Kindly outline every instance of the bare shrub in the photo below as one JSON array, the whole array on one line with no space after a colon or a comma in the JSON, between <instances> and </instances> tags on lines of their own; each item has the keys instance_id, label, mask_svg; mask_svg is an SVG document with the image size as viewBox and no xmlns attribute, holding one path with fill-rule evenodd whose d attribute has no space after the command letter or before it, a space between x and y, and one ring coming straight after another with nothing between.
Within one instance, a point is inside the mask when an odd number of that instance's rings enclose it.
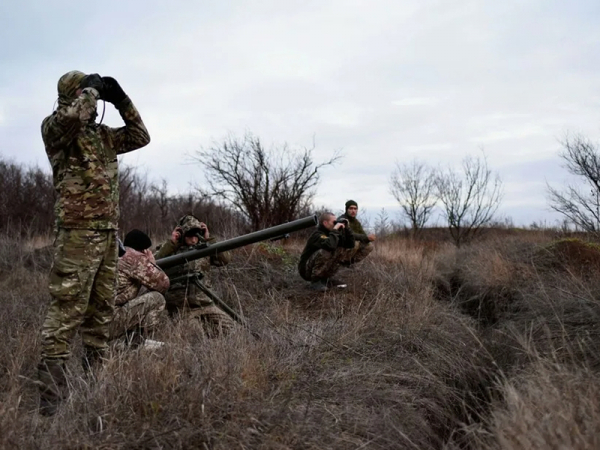
<instances>
[{"instance_id":1,"label":"bare shrub","mask_svg":"<svg viewBox=\"0 0 600 450\"><path fill-rule=\"evenodd\" d=\"M198 152L194 159L205 169L210 188L209 194L225 201L245 216L254 231L296 219L302 214L307 214L322 171L325 167L333 165L339 160L340 156L336 155L322 163L315 163L312 153L313 149L292 150L286 145L279 149L269 151L265 149L258 138L248 134L242 140L230 136L221 144L216 144L207 150Z\"/></svg>"},{"instance_id":2,"label":"bare shrub","mask_svg":"<svg viewBox=\"0 0 600 450\"><path fill-rule=\"evenodd\" d=\"M426 225L434 209L437 200L435 196L435 187L436 175L435 170L423 163L415 160L410 163L401 165L398 162L390 178L390 191L401 207L403 215L409 220L412 229L413 235L417 235L420 230Z\"/></svg>"},{"instance_id":3,"label":"bare shrub","mask_svg":"<svg viewBox=\"0 0 600 450\"><path fill-rule=\"evenodd\" d=\"M55 196L51 175L38 167L28 167L0 158L0 232L9 230L11 234L24 236L34 234L46 234L51 230L54 220L54 213L53 208Z\"/></svg>"},{"instance_id":4,"label":"bare shrub","mask_svg":"<svg viewBox=\"0 0 600 450\"><path fill-rule=\"evenodd\" d=\"M490 223L501 202L502 194L502 184L498 174L494 175L488 167L485 157L473 157L467 156L462 163L462 173L451 168L439 172L435 182L436 192L443 209L443 216L454 242L458 246L475 236L482 227Z\"/></svg>"},{"instance_id":5,"label":"bare shrub","mask_svg":"<svg viewBox=\"0 0 600 450\"><path fill-rule=\"evenodd\" d=\"M581 229L596 235L600 234L600 153L595 145L580 135L570 138L566 138L562 144L564 148L560 155L569 174L576 176L580 182L580 186L568 184L563 190L548 185L547 188L550 208L561 214L572 224Z\"/></svg>"},{"instance_id":6,"label":"bare shrub","mask_svg":"<svg viewBox=\"0 0 600 450\"><path fill-rule=\"evenodd\" d=\"M184 214L196 214L221 234L227 236L237 235L247 228L245 218L228 207L196 192L177 195L169 194L168 185L164 179L157 183L149 179L147 174L134 166L121 165L119 173L120 206L121 215L119 225L123 235L135 227L153 236L165 236L169 234L177 220ZM29 167L0 159L0 227L0 232L5 232L13 236L18 235L24 238L41 236L45 238L53 233L54 223L54 204L56 197L51 174L38 167Z\"/></svg>"}]
</instances>

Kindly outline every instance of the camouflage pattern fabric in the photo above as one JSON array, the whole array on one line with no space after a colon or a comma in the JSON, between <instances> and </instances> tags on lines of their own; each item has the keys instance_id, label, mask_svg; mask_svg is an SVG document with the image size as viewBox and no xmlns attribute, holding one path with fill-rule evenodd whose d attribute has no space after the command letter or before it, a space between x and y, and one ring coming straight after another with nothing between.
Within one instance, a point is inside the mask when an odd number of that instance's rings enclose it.
<instances>
[{"instance_id":1,"label":"camouflage pattern fabric","mask_svg":"<svg viewBox=\"0 0 600 450\"><path fill-rule=\"evenodd\" d=\"M189 263L186 268L181 269L181 273L188 273L189 271L200 270L202 271L209 270L211 266L223 266L228 264L231 259L229 252L224 252L206 259L205 258ZM191 215L186 215L179 220L178 225L182 231L182 235L197 232L199 239L199 245L216 241L212 237L206 242L201 233L201 222L195 217ZM185 246L183 239L177 244L169 240L163 244L155 255L156 260L179 253L190 250L190 248Z\"/></svg>"},{"instance_id":2,"label":"camouflage pattern fabric","mask_svg":"<svg viewBox=\"0 0 600 450\"><path fill-rule=\"evenodd\" d=\"M170 310L186 308L203 307L213 305L213 301L189 279L182 282L173 284L166 293L165 297L167 302L167 306ZM210 272L212 265L218 267L227 265L231 259L229 252L224 252L208 258L201 258L181 265L168 270L171 279L181 276L196 273L202 274L202 284L210 290L212 287L212 281L210 276ZM175 244L171 240L167 240L161 247L154 257L158 259L192 250L195 247L188 247L182 242ZM189 215L183 217L179 222L183 235L200 229L200 221L193 216ZM200 237L200 244L207 241Z\"/></svg>"},{"instance_id":3,"label":"camouflage pattern fabric","mask_svg":"<svg viewBox=\"0 0 600 450\"><path fill-rule=\"evenodd\" d=\"M354 264L360 262L370 254L373 249L372 245L356 241L354 247L350 249L337 248L334 252L322 249L317 251L310 256L306 263L306 278L310 281L316 281L327 278L332 278L337 272L341 264Z\"/></svg>"},{"instance_id":4,"label":"camouflage pattern fabric","mask_svg":"<svg viewBox=\"0 0 600 450\"><path fill-rule=\"evenodd\" d=\"M188 310L185 316L186 320L193 321L197 324L201 325L203 331L209 338L213 338L226 335L231 332L235 325L235 321L227 314L215 305L212 305Z\"/></svg>"},{"instance_id":5,"label":"camouflage pattern fabric","mask_svg":"<svg viewBox=\"0 0 600 450\"><path fill-rule=\"evenodd\" d=\"M374 247L370 242L364 243L366 242L355 241L355 245L354 248L347 252L345 252L340 262L354 264L359 262L363 260L373 251Z\"/></svg>"},{"instance_id":6,"label":"camouflage pattern fabric","mask_svg":"<svg viewBox=\"0 0 600 450\"><path fill-rule=\"evenodd\" d=\"M164 297L160 292L152 291L144 294L127 302L122 306L116 306L115 313L110 328L110 341L124 336L129 331L139 328L146 332L154 330L158 325L166 320L165 301Z\"/></svg>"},{"instance_id":7,"label":"camouflage pattern fabric","mask_svg":"<svg viewBox=\"0 0 600 450\"><path fill-rule=\"evenodd\" d=\"M69 106L73 100L77 97L77 91L86 75L86 74L80 71L75 70L62 75L57 84L58 100L59 106Z\"/></svg>"},{"instance_id":8,"label":"camouflage pattern fabric","mask_svg":"<svg viewBox=\"0 0 600 450\"><path fill-rule=\"evenodd\" d=\"M114 294L116 286L117 256L116 231L101 230L60 229L55 242L55 255L49 281L49 289L52 299L42 329L42 358L46 360L67 359L70 355L70 342L79 328L84 345L100 352L106 350L110 323L113 317L114 301Z\"/></svg>"},{"instance_id":9,"label":"camouflage pattern fabric","mask_svg":"<svg viewBox=\"0 0 600 450\"><path fill-rule=\"evenodd\" d=\"M195 284L192 280L187 279L185 281L173 283L165 295L167 305L169 309L175 309L201 307L212 305L213 301L199 288ZM174 279L179 276L196 273L201 273L202 277L201 282L206 288L211 289L213 284L210 272L211 265L208 257L189 262L169 271L170 276ZM181 247L177 253L191 250L186 247Z\"/></svg>"},{"instance_id":10,"label":"camouflage pattern fabric","mask_svg":"<svg viewBox=\"0 0 600 450\"><path fill-rule=\"evenodd\" d=\"M128 247L126 247L126 253L118 260L118 275L117 294L115 302L117 306L123 305L136 297L139 293L142 286L152 291L157 291L163 294L166 292L170 285L168 276L155 264L149 260L145 254Z\"/></svg>"},{"instance_id":11,"label":"camouflage pattern fabric","mask_svg":"<svg viewBox=\"0 0 600 450\"><path fill-rule=\"evenodd\" d=\"M351 229L356 240L366 244L370 242L368 236L362 226L359 220L355 217L351 217L348 213L343 213L337 220L344 219L348 220L350 229Z\"/></svg>"},{"instance_id":12,"label":"camouflage pattern fabric","mask_svg":"<svg viewBox=\"0 0 600 450\"><path fill-rule=\"evenodd\" d=\"M53 170L54 186L58 194L55 210L57 221L57 227L87 229L116 230L119 216L118 171L117 155L141 148L150 142L150 137L136 108L128 97L116 106L126 125L122 128L113 128L95 123L98 92L92 88L87 88L77 97L77 90L85 74L77 71L66 73L58 82L59 106L53 114L45 118L42 123L42 135L47 155Z\"/></svg>"},{"instance_id":13,"label":"camouflage pattern fabric","mask_svg":"<svg viewBox=\"0 0 600 450\"><path fill-rule=\"evenodd\" d=\"M216 336L221 333L227 333L234 325L233 319L218 307L214 303L192 280L187 279L180 282L172 283L165 295L168 310L179 312L188 319L194 320L199 319L208 336ZM223 266L228 264L231 259L229 252L225 252L208 258L203 258L186 263L168 270L171 280L183 275L196 274L202 274L201 282L206 288L211 289L212 285L210 274L211 266ZM155 255L156 260L191 250L195 247L187 247L183 242L175 243L168 239ZM198 230L200 233L200 221L193 216L188 215L181 218L178 224L182 230L182 235ZM200 244L205 243L204 239L199 234Z\"/></svg>"},{"instance_id":14,"label":"camouflage pattern fabric","mask_svg":"<svg viewBox=\"0 0 600 450\"><path fill-rule=\"evenodd\" d=\"M306 262L306 278L310 281L317 281L326 278L332 278L338 270L342 261L349 259L354 252L354 249L347 249L339 247L336 250L332 251L321 249L313 253Z\"/></svg>"},{"instance_id":15,"label":"camouflage pattern fabric","mask_svg":"<svg viewBox=\"0 0 600 450\"><path fill-rule=\"evenodd\" d=\"M308 262L315 253L320 251L325 252L319 259L324 258L329 261L332 255L337 252L334 260L338 262L341 257L342 250L353 250L355 246L354 236L350 233L345 232L341 233L337 230L329 230L321 223L311 234L308 239L299 261L298 266L299 273L302 278L308 281L314 281L311 274L312 264L310 268ZM331 264L335 264L332 260ZM346 255L348 252L344 252ZM313 265L315 260L313 259Z\"/></svg>"}]
</instances>

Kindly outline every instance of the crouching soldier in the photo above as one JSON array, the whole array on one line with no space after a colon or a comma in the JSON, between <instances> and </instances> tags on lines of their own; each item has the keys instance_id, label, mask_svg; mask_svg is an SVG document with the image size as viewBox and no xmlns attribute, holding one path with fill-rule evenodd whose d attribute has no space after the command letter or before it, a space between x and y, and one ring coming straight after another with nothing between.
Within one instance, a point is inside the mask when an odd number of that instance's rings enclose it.
<instances>
[{"instance_id":1,"label":"crouching soldier","mask_svg":"<svg viewBox=\"0 0 600 450\"><path fill-rule=\"evenodd\" d=\"M329 212L320 214L318 227L311 235L308 240L301 256L298 268L302 278L311 282L311 288L321 292L326 291L329 286L334 285L341 286L340 282L332 278L338 270L341 262L348 259L350 254L354 251L355 241L352 232L347 226L348 221L336 221L335 215Z\"/></svg>"},{"instance_id":2,"label":"crouching soldier","mask_svg":"<svg viewBox=\"0 0 600 450\"><path fill-rule=\"evenodd\" d=\"M357 203L353 200L348 200L345 204L345 213L338 218L338 220L347 220L350 229L351 229L355 239L354 252L347 252L341 262L341 265L350 266L363 260L372 252L373 248L372 242L376 240L375 234L371 234L367 235L357 217L358 209Z\"/></svg>"},{"instance_id":3,"label":"crouching soldier","mask_svg":"<svg viewBox=\"0 0 600 450\"><path fill-rule=\"evenodd\" d=\"M188 262L168 270L172 283L166 294L166 300L167 308L171 314L179 313L185 318L198 320L202 325L205 332L209 337L215 337L226 334L235 326L232 318L215 304L211 296L210 270L211 266L226 266L230 261L229 253L224 252L217 255ZM155 256L158 259L189 251L201 245L208 245L212 240L207 225L191 215L182 217L173 231L171 238L163 244Z\"/></svg>"},{"instance_id":4,"label":"crouching soldier","mask_svg":"<svg viewBox=\"0 0 600 450\"><path fill-rule=\"evenodd\" d=\"M126 235L124 240L125 252L118 261L117 277L118 281L117 294L115 301L115 311L109 333L109 339L113 340L126 337L135 343L141 344L145 336L156 328L158 324L164 321L167 315L164 295L170 284L168 276L156 265L154 257L150 249L152 245L150 238L140 230L133 230Z\"/></svg>"}]
</instances>

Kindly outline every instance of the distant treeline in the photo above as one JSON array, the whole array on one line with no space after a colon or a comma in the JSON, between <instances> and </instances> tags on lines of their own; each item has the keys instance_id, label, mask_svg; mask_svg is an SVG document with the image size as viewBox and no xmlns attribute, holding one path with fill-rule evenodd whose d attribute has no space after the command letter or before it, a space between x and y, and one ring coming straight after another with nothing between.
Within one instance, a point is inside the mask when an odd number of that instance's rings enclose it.
<instances>
[{"instance_id":1,"label":"distant treeline","mask_svg":"<svg viewBox=\"0 0 600 450\"><path fill-rule=\"evenodd\" d=\"M222 236L231 236L247 230L247 225L242 215L196 191L192 190L183 194L170 194L168 184L165 179L160 182L151 181L146 174L133 167L121 165L119 174L121 215L119 225L121 235L134 228L138 228L153 236L160 237L170 234L178 218L187 213L195 214L208 224L215 233ZM0 157L0 232L13 235L47 235L53 233L54 223L54 204L56 196L50 171L34 166L26 166Z\"/></svg>"}]
</instances>

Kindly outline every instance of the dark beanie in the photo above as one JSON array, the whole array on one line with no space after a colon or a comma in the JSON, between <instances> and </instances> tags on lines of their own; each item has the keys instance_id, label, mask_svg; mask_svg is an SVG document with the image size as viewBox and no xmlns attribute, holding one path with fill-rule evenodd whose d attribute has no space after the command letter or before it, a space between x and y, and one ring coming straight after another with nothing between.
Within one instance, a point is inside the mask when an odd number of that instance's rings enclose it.
<instances>
[{"instance_id":1,"label":"dark beanie","mask_svg":"<svg viewBox=\"0 0 600 450\"><path fill-rule=\"evenodd\" d=\"M345 204L345 211L347 211L350 206L354 206L358 207L357 203L353 200L348 200Z\"/></svg>"},{"instance_id":2,"label":"dark beanie","mask_svg":"<svg viewBox=\"0 0 600 450\"><path fill-rule=\"evenodd\" d=\"M143 232L137 229L134 229L125 236L124 243L125 246L141 252L151 247L152 243L149 237Z\"/></svg>"}]
</instances>

